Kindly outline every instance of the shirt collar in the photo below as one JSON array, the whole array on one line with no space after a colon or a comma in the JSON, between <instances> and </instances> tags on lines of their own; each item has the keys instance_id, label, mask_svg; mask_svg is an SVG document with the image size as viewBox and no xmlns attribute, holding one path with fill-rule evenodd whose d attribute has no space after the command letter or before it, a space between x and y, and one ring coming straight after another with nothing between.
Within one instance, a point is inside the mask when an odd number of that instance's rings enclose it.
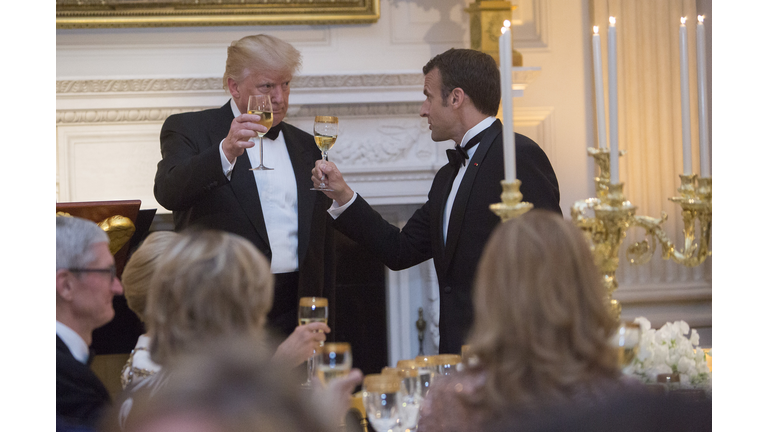
<instances>
[{"instance_id":1,"label":"shirt collar","mask_svg":"<svg viewBox=\"0 0 768 432\"><path fill-rule=\"evenodd\" d=\"M84 364L86 364L89 356L89 350L87 345L80 335L78 335L75 331L59 321L56 321L56 334L65 344L70 351L74 358Z\"/></svg>"},{"instance_id":2,"label":"shirt collar","mask_svg":"<svg viewBox=\"0 0 768 432\"><path fill-rule=\"evenodd\" d=\"M466 132L461 142L461 147L465 146L467 142L479 133L489 127L497 118L490 116L484 119L477 124Z\"/></svg>"},{"instance_id":3,"label":"shirt collar","mask_svg":"<svg viewBox=\"0 0 768 432\"><path fill-rule=\"evenodd\" d=\"M237 117L241 115L241 113L239 109L236 104L232 98L230 98L230 106L232 110L234 117Z\"/></svg>"}]
</instances>

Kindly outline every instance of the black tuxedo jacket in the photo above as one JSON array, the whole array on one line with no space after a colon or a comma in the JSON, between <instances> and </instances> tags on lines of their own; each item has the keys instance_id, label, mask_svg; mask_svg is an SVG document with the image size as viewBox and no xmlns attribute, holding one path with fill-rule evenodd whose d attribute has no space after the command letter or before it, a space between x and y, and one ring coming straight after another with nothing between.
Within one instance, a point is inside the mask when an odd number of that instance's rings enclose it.
<instances>
[{"instance_id":1,"label":"black tuxedo jacket","mask_svg":"<svg viewBox=\"0 0 768 432\"><path fill-rule=\"evenodd\" d=\"M247 152L237 158L230 180L224 175L219 152L219 144L227 135L234 118L229 101L222 108L172 115L166 119L160 134L162 160L158 164L154 188L155 198L167 209L172 210L176 231L192 226L223 230L239 235L249 240L271 261L272 255L258 191ZM298 296L319 296L329 298L329 326L333 324L335 269L333 231L327 211L332 201L321 193L312 190L311 171L321 154L310 134L283 122L283 134L296 178L298 197L298 249L299 269ZM277 291L274 303L292 303L294 308L298 306L298 298L282 299Z\"/></svg>"},{"instance_id":2,"label":"black tuxedo jacket","mask_svg":"<svg viewBox=\"0 0 768 432\"><path fill-rule=\"evenodd\" d=\"M449 165L443 166L436 174L426 203L411 217L402 230L388 223L359 196L333 223L336 228L371 251L388 267L394 270L405 269L433 257L440 290L440 313L439 324L441 353L459 353L472 323L472 287L476 268L486 242L500 220L488 207L501 201L501 182L504 178L502 130L501 122L497 119L486 131L470 161L456 195L452 209L446 241L443 243L443 214L455 175L454 169ZM524 200L533 204L535 208L547 209L562 214L559 205L559 187L554 171L545 153L534 141L516 133L516 170Z\"/></svg>"},{"instance_id":3,"label":"black tuxedo jacket","mask_svg":"<svg viewBox=\"0 0 768 432\"><path fill-rule=\"evenodd\" d=\"M56 408L57 418L71 425L83 425L94 428L97 426L103 412L111 402L110 396L103 384L88 366L75 359L64 342L57 335L56 340Z\"/></svg>"}]
</instances>

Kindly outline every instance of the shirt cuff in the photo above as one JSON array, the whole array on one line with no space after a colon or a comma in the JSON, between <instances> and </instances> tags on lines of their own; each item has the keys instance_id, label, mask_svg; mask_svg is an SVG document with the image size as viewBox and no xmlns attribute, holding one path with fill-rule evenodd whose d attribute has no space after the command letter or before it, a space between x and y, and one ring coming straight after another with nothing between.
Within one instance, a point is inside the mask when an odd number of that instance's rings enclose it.
<instances>
[{"instance_id":1,"label":"shirt cuff","mask_svg":"<svg viewBox=\"0 0 768 432\"><path fill-rule=\"evenodd\" d=\"M358 195L355 191L353 196L344 206L339 206L338 202L334 200L330 208L327 210L328 212L334 220L338 218L355 200Z\"/></svg>"},{"instance_id":2,"label":"shirt cuff","mask_svg":"<svg viewBox=\"0 0 768 432\"><path fill-rule=\"evenodd\" d=\"M224 175L226 176L228 180L231 180L231 174L235 164L229 162L223 151L223 139L220 143L219 148L220 157Z\"/></svg>"}]
</instances>

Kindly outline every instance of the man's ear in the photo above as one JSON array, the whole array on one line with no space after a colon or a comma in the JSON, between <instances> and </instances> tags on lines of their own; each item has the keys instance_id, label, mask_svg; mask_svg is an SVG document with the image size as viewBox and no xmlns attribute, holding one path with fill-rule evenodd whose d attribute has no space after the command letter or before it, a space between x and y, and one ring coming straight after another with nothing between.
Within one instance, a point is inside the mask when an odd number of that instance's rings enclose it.
<instances>
[{"instance_id":1,"label":"man's ear","mask_svg":"<svg viewBox=\"0 0 768 432\"><path fill-rule=\"evenodd\" d=\"M74 275L70 271L66 269L59 269L56 273L56 286L57 296L61 298L66 301L72 301L74 288L72 283Z\"/></svg>"},{"instance_id":2,"label":"man's ear","mask_svg":"<svg viewBox=\"0 0 768 432\"><path fill-rule=\"evenodd\" d=\"M239 97L239 86L237 82L231 78L231 77L227 79L228 88L229 92L232 96L232 97L237 98Z\"/></svg>"},{"instance_id":3,"label":"man's ear","mask_svg":"<svg viewBox=\"0 0 768 432\"><path fill-rule=\"evenodd\" d=\"M449 101L451 105L455 108L459 108L464 102L466 98L466 94L464 93L463 89L457 87L453 89L449 96Z\"/></svg>"}]
</instances>

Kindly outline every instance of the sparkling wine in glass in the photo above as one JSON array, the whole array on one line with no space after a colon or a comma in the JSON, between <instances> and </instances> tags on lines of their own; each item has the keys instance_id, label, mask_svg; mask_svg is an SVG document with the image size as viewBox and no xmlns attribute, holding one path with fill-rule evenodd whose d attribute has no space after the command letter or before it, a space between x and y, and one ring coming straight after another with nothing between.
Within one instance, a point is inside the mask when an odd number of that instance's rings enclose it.
<instances>
[{"instance_id":1,"label":"sparkling wine in glass","mask_svg":"<svg viewBox=\"0 0 768 432\"><path fill-rule=\"evenodd\" d=\"M321 151L323 160L328 161L328 151L333 147L338 135L338 118L334 116L316 116L314 124L314 137L316 144ZM334 191L326 186L324 182L322 182L318 188L311 188L311 190L328 191Z\"/></svg>"},{"instance_id":2,"label":"sparkling wine in glass","mask_svg":"<svg viewBox=\"0 0 768 432\"><path fill-rule=\"evenodd\" d=\"M329 343L324 344L320 349L317 357L318 363L316 366L317 372L317 376L324 385L328 385L332 380L346 376L350 373L352 366L352 354L350 344L342 342L338 343Z\"/></svg>"},{"instance_id":3,"label":"sparkling wine in glass","mask_svg":"<svg viewBox=\"0 0 768 432\"><path fill-rule=\"evenodd\" d=\"M613 346L617 349L619 366L625 368L631 364L639 349L640 335L640 327L638 323L622 322L612 340Z\"/></svg>"},{"instance_id":4,"label":"sparkling wine in glass","mask_svg":"<svg viewBox=\"0 0 768 432\"><path fill-rule=\"evenodd\" d=\"M302 297L299 302L298 319L299 325L305 325L314 322L322 322L327 324L328 318L328 302L327 298L319 297ZM311 386L311 380L314 375L315 354L307 360L307 368L308 376L306 381L302 386ZM323 344L321 341L320 345L322 348Z\"/></svg>"},{"instance_id":5,"label":"sparkling wine in glass","mask_svg":"<svg viewBox=\"0 0 768 432\"><path fill-rule=\"evenodd\" d=\"M372 425L376 432L384 432L398 430L401 418L402 400L402 394L401 389L402 385L400 377L395 375L371 374L365 377L363 383L362 397L369 424Z\"/></svg>"},{"instance_id":6,"label":"sparkling wine in glass","mask_svg":"<svg viewBox=\"0 0 768 432\"><path fill-rule=\"evenodd\" d=\"M260 120L256 122L264 126L269 130L272 126L273 120L273 110L271 100L269 95L257 94L259 95L250 95L248 102L248 114L260 115ZM257 132L259 136L260 156L260 165L250 170L272 170L275 168L270 168L263 165L263 137L265 133Z\"/></svg>"}]
</instances>

